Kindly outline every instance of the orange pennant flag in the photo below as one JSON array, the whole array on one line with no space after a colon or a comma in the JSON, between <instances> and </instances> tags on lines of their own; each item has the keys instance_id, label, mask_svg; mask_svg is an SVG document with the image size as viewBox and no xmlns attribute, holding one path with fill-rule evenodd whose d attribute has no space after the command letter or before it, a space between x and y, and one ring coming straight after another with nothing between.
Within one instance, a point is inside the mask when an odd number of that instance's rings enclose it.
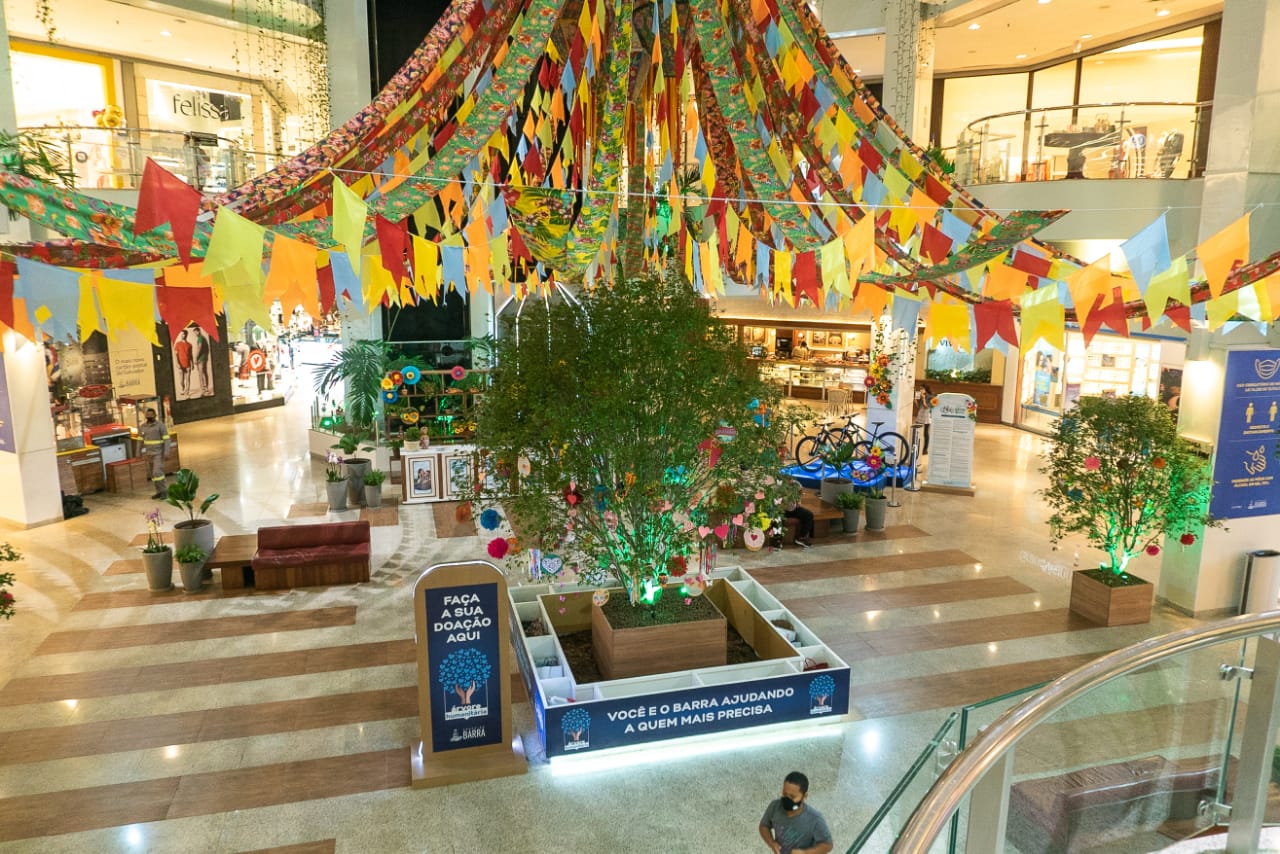
<instances>
[{"instance_id":1,"label":"orange pennant flag","mask_svg":"<svg viewBox=\"0 0 1280 854\"><path fill-rule=\"evenodd\" d=\"M1000 260L989 263L987 275L983 281L982 290L983 295L995 300L1006 300L1018 301L1025 292L1027 287L1027 274L1005 264Z\"/></svg>"},{"instance_id":2,"label":"orange pennant flag","mask_svg":"<svg viewBox=\"0 0 1280 854\"><path fill-rule=\"evenodd\" d=\"M1098 296L1109 294L1111 289L1110 255L1104 255L1096 261L1078 270L1067 278L1067 285L1074 304L1078 322L1084 323Z\"/></svg>"},{"instance_id":3,"label":"orange pennant flag","mask_svg":"<svg viewBox=\"0 0 1280 854\"><path fill-rule=\"evenodd\" d=\"M1247 262L1250 248L1249 231L1250 213L1246 213L1233 223L1199 244L1197 251L1198 258L1204 269L1211 293L1215 298L1221 294L1227 278L1234 268Z\"/></svg>"}]
</instances>

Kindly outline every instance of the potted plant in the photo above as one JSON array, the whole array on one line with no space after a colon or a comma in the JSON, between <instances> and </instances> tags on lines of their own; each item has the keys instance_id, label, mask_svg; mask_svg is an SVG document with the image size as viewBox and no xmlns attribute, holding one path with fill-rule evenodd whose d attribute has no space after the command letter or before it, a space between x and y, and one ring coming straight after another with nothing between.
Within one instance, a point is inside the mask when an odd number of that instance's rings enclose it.
<instances>
[{"instance_id":1,"label":"potted plant","mask_svg":"<svg viewBox=\"0 0 1280 854\"><path fill-rule=\"evenodd\" d=\"M357 450L368 452L373 450L378 441L379 404L382 398L384 379L390 365L387 343L375 340L359 340L344 345L316 375L315 388L320 395L326 395L340 384L343 388L345 417L347 428L332 447L342 451L348 474L348 505L362 504L364 489L363 476L372 466L371 461L355 456Z\"/></svg>"},{"instance_id":2,"label":"potted plant","mask_svg":"<svg viewBox=\"0 0 1280 854\"><path fill-rule=\"evenodd\" d=\"M854 471L855 478L860 484L859 488L863 495L866 517L866 530L870 532L884 531L888 502L883 488L886 475L882 448L876 443L872 447L859 468Z\"/></svg>"},{"instance_id":3,"label":"potted plant","mask_svg":"<svg viewBox=\"0 0 1280 854\"><path fill-rule=\"evenodd\" d=\"M407 429L405 433L405 441L410 443L417 444L419 448L424 449L429 446L429 437L420 427L414 426Z\"/></svg>"},{"instance_id":4,"label":"potted plant","mask_svg":"<svg viewBox=\"0 0 1280 854\"><path fill-rule=\"evenodd\" d=\"M823 464L822 475L820 482L820 494L823 501L838 506L837 499L839 495L853 492L853 480L845 475L852 461L854 445L852 442L842 442L830 447L820 455ZM827 476L828 467L831 471L831 477Z\"/></svg>"},{"instance_id":5,"label":"potted plant","mask_svg":"<svg viewBox=\"0 0 1280 854\"><path fill-rule=\"evenodd\" d=\"M192 469L182 468L175 474L175 482L167 487L167 503L186 513L189 518L174 525L174 547L176 551L187 545L197 545L207 553L211 553L215 545L215 532L211 521L206 518L197 518L208 512L209 508L219 497L218 493L211 494L197 505L199 482L199 477Z\"/></svg>"},{"instance_id":6,"label":"potted plant","mask_svg":"<svg viewBox=\"0 0 1280 854\"><path fill-rule=\"evenodd\" d=\"M1050 486L1040 492L1050 509L1050 534L1055 544L1068 534L1078 533L1107 556L1098 568L1073 573L1071 608L1092 621L1114 626L1148 621L1153 595L1152 584L1127 572L1131 560L1142 553L1159 554L1161 537L1178 536L1182 545L1194 544L1199 528L1217 525L1207 511L1211 481L1207 466L1192 444L1179 436L1168 408L1145 396L1084 397L1054 425L1054 442L1043 452L1041 472L1049 477Z\"/></svg>"},{"instance_id":7,"label":"potted plant","mask_svg":"<svg viewBox=\"0 0 1280 854\"><path fill-rule=\"evenodd\" d=\"M531 565L542 565L542 554L571 571L581 583L595 586L622 585L617 598L649 613L662 595L664 577L674 582L700 555L707 535L727 536L740 515L743 521L760 510L765 479L777 481L785 429L783 419L772 417L780 392L760 378L743 350L686 282L650 274L580 293L578 302L529 303L519 317L519 335L512 329L497 343L498 357L489 388L477 405L477 441L482 476L475 479L471 497L482 505L503 504L520 538L517 550L532 547ZM742 512L714 525L705 513L723 487L742 499Z\"/></svg>"},{"instance_id":8,"label":"potted plant","mask_svg":"<svg viewBox=\"0 0 1280 854\"><path fill-rule=\"evenodd\" d=\"M11 587L16 581L15 573L10 572L0 572L0 618L9 619L15 615L15 597L7 588ZM3 541L0 545L0 563L8 563L15 562L21 559L21 554L8 543Z\"/></svg>"},{"instance_id":9,"label":"potted plant","mask_svg":"<svg viewBox=\"0 0 1280 854\"><path fill-rule=\"evenodd\" d=\"M342 450L342 459L346 470L347 492L347 505L352 506L361 506L364 502L364 477L373 467L373 460L364 457L354 456L357 452L367 453L374 450L374 446L368 443L368 435L354 426L351 430L341 435L338 442L330 447Z\"/></svg>"},{"instance_id":10,"label":"potted plant","mask_svg":"<svg viewBox=\"0 0 1280 854\"><path fill-rule=\"evenodd\" d=\"M856 533L858 529L860 514L864 504L864 495L858 492L851 491L836 495L836 506L843 511L843 524L845 533Z\"/></svg>"},{"instance_id":11,"label":"potted plant","mask_svg":"<svg viewBox=\"0 0 1280 854\"><path fill-rule=\"evenodd\" d=\"M203 588L204 580L203 575L204 563L209 553L196 544L188 544L177 549L175 557L179 565L185 593L197 593Z\"/></svg>"},{"instance_id":12,"label":"potted plant","mask_svg":"<svg viewBox=\"0 0 1280 854\"><path fill-rule=\"evenodd\" d=\"M347 476L343 468L344 461L342 456L330 451L326 459L326 467L325 471L328 506L330 512L339 512L347 509Z\"/></svg>"},{"instance_id":13,"label":"potted plant","mask_svg":"<svg viewBox=\"0 0 1280 854\"><path fill-rule=\"evenodd\" d=\"M147 541L142 551L144 564L149 590L156 592L171 590L172 586L173 554L171 546L163 541L160 532L162 520L160 508L156 507L145 515L147 526Z\"/></svg>"},{"instance_id":14,"label":"potted plant","mask_svg":"<svg viewBox=\"0 0 1280 854\"><path fill-rule=\"evenodd\" d=\"M363 476L365 505L370 508L376 508L381 506L382 494L382 485L386 477L386 472L380 469L372 469Z\"/></svg>"}]
</instances>

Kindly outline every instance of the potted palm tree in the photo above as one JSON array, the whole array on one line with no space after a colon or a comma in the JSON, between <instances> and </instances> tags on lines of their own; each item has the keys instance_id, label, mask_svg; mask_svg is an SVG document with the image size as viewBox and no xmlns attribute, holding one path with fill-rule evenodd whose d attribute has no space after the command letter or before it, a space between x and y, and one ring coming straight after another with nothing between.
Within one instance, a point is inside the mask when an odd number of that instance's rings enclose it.
<instances>
[{"instance_id":1,"label":"potted palm tree","mask_svg":"<svg viewBox=\"0 0 1280 854\"><path fill-rule=\"evenodd\" d=\"M390 364L387 344L382 341L364 339L345 344L315 376L315 390L325 396L340 385L343 391L346 428L332 447L342 451L348 475L347 504L358 505L363 504L364 490L363 475L372 468L372 460L356 456L357 450L368 453L376 447L378 435L379 405L383 389L382 383Z\"/></svg>"},{"instance_id":2,"label":"potted palm tree","mask_svg":"<svg viewBox=\"0 0 1280 854\"><path fill-rule=\"evenodd\" d=\"M207 554L213 551L215 544L215 533L211 520L202 518L216 500L220 497L218 493L213 493L197 504L198 499L199 477L192 469L182 468L175 474L175 482L167 487L167 503L186 513L189 518L174 525L174 550L180 550L187 545L197 545Z\"/></svg>"},{"instance_id":3,"label":"potted palm tree","mask_svg":"<svg viewBox=\"0 0 1280 854\"><path fill-rule=\"evenodd\" d=\"M1158 555L1162 538L1175 535L1183 545L1193 544L1201 527L1218 525L1207 512L1211 480L1207 465L1190 442L1180 437L1167 407L1145 396L1084 397L1054 425L1054 441L1042 454L1041 472L1048 476L1051 485L1040 492L1051 510L1049 521L1051 537L1055 544L1068 534L1082 534L1090 545L1103 551L1107 560L1096 568L1075 572L1072 581L1071 609L1094 622L1115 626L1149 621L1153 585L1127 571L1133 558L1144 553Z\"/></svg>"},{"instance_id":4,"label":"potted palm tree","mask_svg":"<svg viewBox=\"0 0 1280 854\"><path fill-rule=\"evenodd\" d=\"M145 571L149 590L156 592L166 591L172 589L173 551L169 544L163 542L160 532L162 519L159 507L146 514L147 532L147 541L142 551Z\"/></svg>"},{"instance_id":5,"label":"potted palm tree","mask_svg":"<svg viewBox=\"0 0 1280 854\"><path fill-rule=\"evenodd\" d=\"M197 545L189 544L178 549L175 556L179 566L185 593L192 593L198 592L203 588L204 580L203 574L205 561L209 553Z\"/></svg>"}]
</instances>

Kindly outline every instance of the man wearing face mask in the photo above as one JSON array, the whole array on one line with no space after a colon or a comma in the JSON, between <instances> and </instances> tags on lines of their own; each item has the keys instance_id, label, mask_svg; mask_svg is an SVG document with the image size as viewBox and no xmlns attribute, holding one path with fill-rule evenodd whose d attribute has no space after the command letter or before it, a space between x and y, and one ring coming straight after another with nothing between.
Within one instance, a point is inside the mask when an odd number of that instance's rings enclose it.
<instances>
[{"instance_id":1,"label":"man wearing face mask","mask_svg":"<svg viewBox=\"0 0 1280 854\"><path fill-rule=\"evenodd\" d=\"M832 836L822 815L807 804L808 777L801 772L793 771L785 777L782 789L782 797L771 802L760 822L759 833L774 854L828 854L833 848Z\"/></svg>"}]
</instances>

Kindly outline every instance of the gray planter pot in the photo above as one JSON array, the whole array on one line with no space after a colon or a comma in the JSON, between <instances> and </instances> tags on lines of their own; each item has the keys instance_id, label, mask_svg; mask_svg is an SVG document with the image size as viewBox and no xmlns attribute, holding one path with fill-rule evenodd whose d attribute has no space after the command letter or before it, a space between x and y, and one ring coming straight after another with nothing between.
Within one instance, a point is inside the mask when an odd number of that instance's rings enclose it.
<instances>
[{"instance_id":1,"label":"gray planter pot","mask_svg":"<svg viewBox=\"0 0 1280 854\"><path fill-rule=\"evenodd\" d=\"M836 495L847 492L853 492L853 482L845 478L837 478L822 481L820 485L820 494L822 499L829 504L836 505Z\"/></svg>"},{"instance_id":2,"label":"gray planter pot","mask_svg":"<svg viewBox=\"0 0 1280 854\"><path fill-rule=\"evenodd\" d=\"M167 548L161 552L142 552L149 590L158 592L172 589L173 557L173 549Z\"/></svg>"},{"instance_id":3,"label":"gray planter pot","mask_svg":"<svg viewBox=\"0 0 1280 854\"><path fill-rule=\"evenodd\" d=\"M347 472L347 505L351 507L364 506L364 477L372 468L372 461L361 458L351 458L344 461Z\"/></svg>"},{"instance_id":4,"label":"gray planter pot","mask_svg":"<svg viewBox=\"0 0 1280 854\"><path fill-rule=\"evenodd\" d=\"M872 498L868 497L865 501L866 519L866 530L871 531L883 531L885 526L885 519L888 503L888 498Z\"/></svg>"},{"instance_id":5,"label":"gray planter pot","mask_svg":"<svg viewBox=\"0 0 1280 854\"><path fill-rule=\"evenodd\" d=\"M179 522L174 525L174 553L179 552L185 545L195 545L200 547L207 556L213 552L216 538L214 527L211 521L207 519L196 519Z\"/></svg>"},{"instance_id":6,"label":"gray planter pot","mask_svg":"<svg viewBox=\"0 0 1280 854\"><path fill-rule=\"evenodd\" d=\"M369 508L379 508L382 504L382 485L371 485L365 484L364 491L365 505Z\"/></svg>"},{"instance_id":7,"label":"gray planter pot","mask_svg":"<svg viewBox=\"0 0 1280 854\"><path fill-rule=\"evenodd\" d=\"M860 520L861 510L856 507L851 509L843 509L843 524L845 533L856 533L858 529Z\"/></svg>"},{"instance_id":8,"label":"gray planter pot","mask_svg":"<svg viewBox=\"0 0 1280 854\"><path fill-rule=\"evenodd\" d=\"M196 593L202 591L204 584L203 561L192 563L180 563L179 567L185 593Z\"/></svg>"},{"instance_id":9,"label":"gray planter pot","mask_svg":"<svg viewBox=\"0 0 1280 854\"><path fill-rule=\"evenodd\" d=\"M344 480L342 481L327 481L325 485L326 487L329 510L334 512L347 510L347 498L348 482Z\"/></svg>"}]
</instances>

